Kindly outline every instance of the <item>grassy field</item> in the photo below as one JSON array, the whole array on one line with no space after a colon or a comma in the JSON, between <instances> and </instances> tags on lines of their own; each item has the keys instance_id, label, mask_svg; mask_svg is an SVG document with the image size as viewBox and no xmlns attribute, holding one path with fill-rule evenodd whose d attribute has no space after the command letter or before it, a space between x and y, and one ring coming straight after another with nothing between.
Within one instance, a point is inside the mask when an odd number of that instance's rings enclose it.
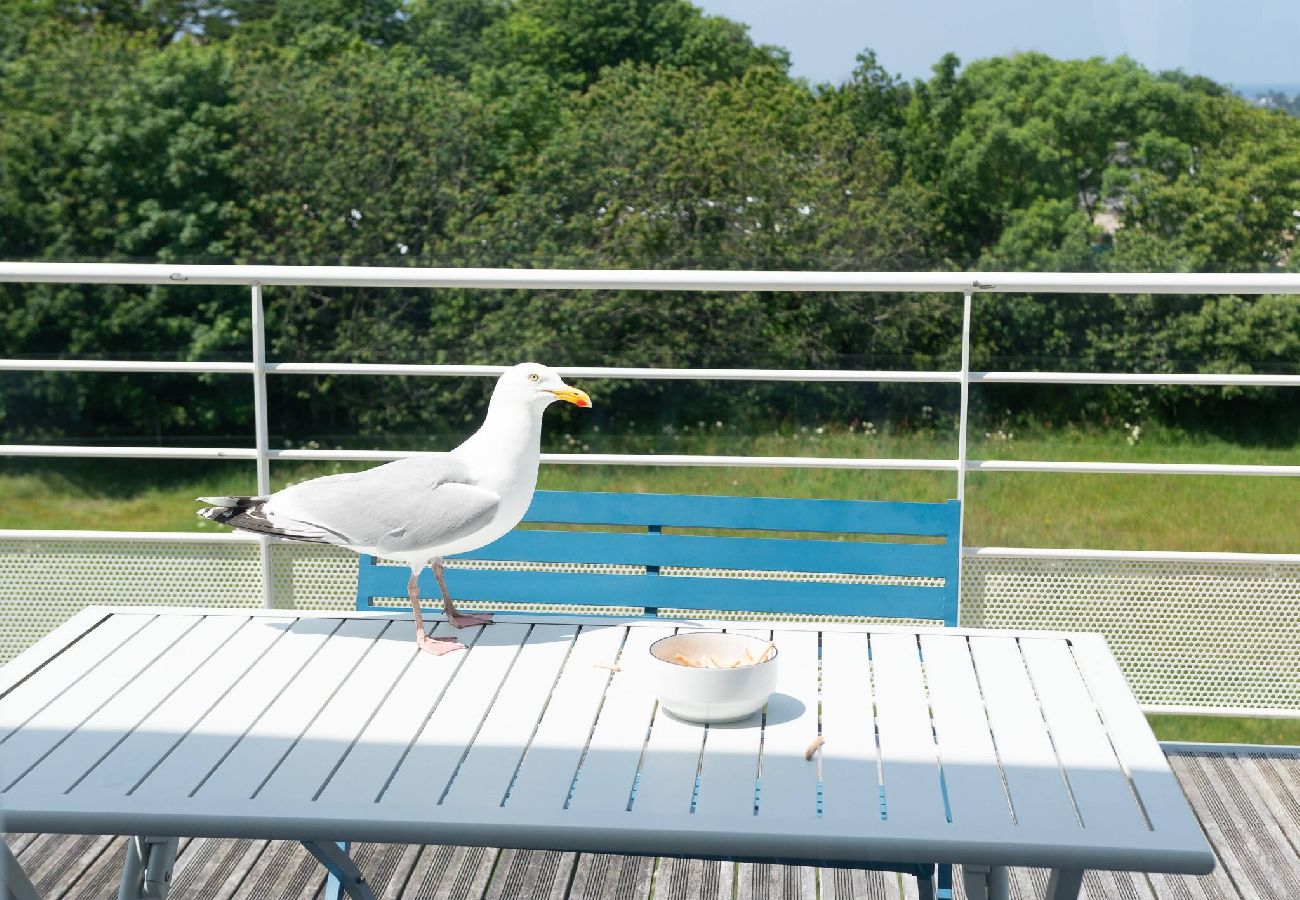
<instances>
[{"instance_id":1,"label":"grassy field","mask_svg":"<svg viewBox=\"0 0 1300 900\"><path fill-rule=\"evenodd\" d=\"M1245 477L976 473L967 479L966 545L1189 550L1296 553L1300 546L1300 479ZM252 463L119 460L10 460L0 472L0 528L216 531L220 527L195 515L197 495L253 494L255 481ZM569 466L543 467L541 488L939 501L956 495L953 473L752 468ZM809 429L755 436L738 436L724 428L707 426L634 439L560 436L554 449L571 451L865 457L941 458L955 456L955 441L929 432L903 434ZM1156 430L1131 443L1129 432L1066 431L1023 434L995 432L971 441L970 458L996 458L1300 465L1300 446L1246 446L1219 439ZM1161 739L1300 744L1300 721L1152 716L1152 724ZM271 470L274 488L321 475L367 467L365 463L276 463Z\"/></svg>"},{"instance_id":2,"label":"grassy field","mask_svg":"<svg viewBox=\"0 0 1300 900\"><path fill-rule=\"evenodd\" d=\"M1300 481L1289 478L1019 473L973 473L967 481L966 545L1276 552L1296 552L1300 545ZM195 516L197 495L254 493L253 464L140 460L15 460L0 471L0 528L73 528L119 530L200 530L219 527ZM544 466L539 482L543 488L937 501L956 496L953 473L812 469L580 466ZM559 448L611 452L932 458L956 455L954 443L929 433L893 434L803 431L747 437L707 428L638 439L561 439ZM970 458L1000 458L1300 465L1300 447L1248 447L1217 439L1156 431L1130 446L1123 433L1070 432L983 437L971 442ZM274 488L320 475L363 468L366 464L322 463L275 463L271 469Z\"/></svg>"}]
</instances>

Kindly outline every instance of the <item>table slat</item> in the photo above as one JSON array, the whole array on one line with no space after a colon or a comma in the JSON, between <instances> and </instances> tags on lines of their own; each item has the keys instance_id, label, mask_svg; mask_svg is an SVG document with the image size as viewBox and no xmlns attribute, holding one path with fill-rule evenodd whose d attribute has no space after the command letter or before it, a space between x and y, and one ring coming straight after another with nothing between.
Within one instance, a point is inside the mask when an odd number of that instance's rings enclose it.
<instances>
[{"instance_id":1,"label":"table slat","mask_svg":"<svg viewBox=\"0 0 1300 900\"><path fill-rule=\"evenodd\" d=\"M532 627L517 623L498 623L486 627L459 668L437 708L427 722L380 798L379 805L428 805L436 803L449 782L467 747L484 718L499 687L509 671ZM450 664L454 653L443 658Z\"/></svg>"},{"instance_id":2,"label":"table slat","mask_svg":"<svg viewBox=\"0 0 1300 900\"><path fill-rule=\"evenodd\" d=\"M190 675L248 620L235 617L207 617L183 634L134 680L119 691L46 756L10 790L9 796L14 797L44 792L63 793L102 759L120 741L133 731L149 713L175 691L178 685Z\"/></svg>"},{"instance_id":3,"label":"table slat","mask_svg":"<svg viewBox=\"0 0 1300 900\"><path fill-rule=\"evenodd\" d=\"M993 736L1000 758L1017 825L1029 829L1048 829L1055 835L1079 830L1078 822L1035 695L1014 637L971 636L970 645Z\"/></svg>"},{"instance_id":4,"label":"table slat","mask_svg":"<svg viewBox=\"0 0 1300 900\"><path fill-rule=\"evenodd\" d=\"M418 653L407 672L392 688L354 746L320 792L319 801L353 800L368 803L374 802L428 717L432 714L458 669L467 662L473 650L452 652L438 657L422 651ZM440 622L428 635L437 638L455 636L471 648L480 637L482 627L471 633L459 632L446 622ZM398 637L410 626L409 621L399 620L396 625Z\"/></svg>"},{"instance_id":5,"label":"table slat","mask_svg":"<svg viewBox=\"0 0 1300 900\"><path fill-rule=\"evenodd\" d=\"M968 643L965 636L926 632L920 639L924 667L950 811L955 825L1011 825L1011 814L1002 780L982 698L978 689Z\"/></svg>"},{"instance_id":6,"label":"table slat","mask_svg":"<svg viewBox=\"0 0 1300 900\"><path fill-rule=\"evenodd\" d=\"M916 636L903 634L871 634L871 655L886 807L885 816L891 827L949 827L941 786L938 757Z\"/></svg>"},{"instance_id":7,"label":"table slat","mask_svg":"<svg viewBox=\"0 0 1300 900\"><path fill-rule=\"evenodd\" d=\"M1079 635L1071 639L1072 653L1092 695L1103 711L1107 728L1118 756L1127 769L1153 828L1170 839L1194 845L1201 830L1189 807L1179 784L1147 721L1112 656L1104 638L1098 635Z\"/></svg>"},{"instance_id":8,"label":"table slat","mask_svg":"<svg viewBox=\"0 0 1300 900\"><path fill-rule=\"evenodd\" d=\"M761 746L763 713L761 709L738 722L710 725L704 747L698 796L696 800L696 814L700 816L740 816L753 814L758 774L759 751ZM727 632L747 635L767 641L771 640L771 630L738 629L728 628Z\"/></svg>"},{"instance_id":9,"label":"table slat","mask_svg":"<svg viewBox=\"0 0 1300 900\"><path fill-rule=\"evenodd\" d=\"M1018 641L1035 687L1059 757L1068 777L1080 817L1086 829L1103 829L1115 834L1134 834L1148 830L1090 696L1071 655L1069 646L1063 641L1026 638Z\"/></svg>"},{"instance_id":10,"label":"table slat","mask_svg":"<svg viewBox=\"0 0 1300 900\"><path fill-rule=\"evenodd\" d=\"M824 632L822 636L822 711L824 744L821 751L825 819L840 822L860 822L864 827L881 825L879 776L867 633Z\"/></svg>"},{"instance_id":11,"label":"table slat","mask_svg":"<svg viewBox=\"0 0 1300 900\"><path fill-rule=\"evenodd\" d=\"M203 780L206 773L195 773L196 797L251 797L279 764L354 665L372 650L380 634L390 623L377 619L348 619L284 688L215 770Z\"/></svg>"},{"instance_id":12,"label":"table slat","mask_svg":"<svg viewBox=\"0 0 1300 900\"><path fill-rule=\"evenodd\" d=\"M578 636L578 628L571 625L536 625L529 636L475 738L440 805L451 808L498 804L503 800L558 678L560 671Z\"/></svg>"},{"instance_id":13,"label":"table slat","mask_svg":"<svg viewBox=\"0 0 1300 900\"><path fill-rule=\"evenodd\" d=\"M4 739L23 722L63 695L137 632L151 622L154 617L142 615L114 615L108 617L73 645L30 674L0 700L0 740Z\"/></svg>"},{"instance_id":14,"label":"table slat","mask_svg":"<svg viewBox=\"0 0 1300 900\"><path fill-rule=\"evenodd\" d=\"M585 626L579 635L520 768L506 804L509 809L559 811L567 797L573 773L577 768L587 736L590 732L611 679L615 673L598 665L614 665L620 654L628 628L607 626L599 627Z\"/></svg>"},{"instance_id":15,"label":"table slat","mask_svg":"<svg viewBox=\"0 0 1300 900\"><path fill-rule=\"evenodd\" d=\"M275 804L312 799L327 781L376 707L383 698L385 689L394 682L420 651L408 630L393 622L378 637L340 687L307 728L271 777L257 792L257 801Z\"/></svg>"},{"instance_id":16,"label":"table slat","mask_svg":"<svg viewBox=\"0 0 1300 900\"><path fill-rule=\"evenodd\" d=\"M132 796L166 799L187 797L200 781L236 743L240 737L262 714L278 693L285 688L311 657L342 624L340 619L309 618L296 620L285 635L204 715L187 735L134 788Z\"/></svg>"},{"instance_id":17,"label":"table slat","mask_svg":"<svg viewBox=\"0 0 1300 900\"><path fill-rule=\"evenodd\" d=\"M622 653L623 669L611 679L573 789L568 808L572 813L625 812L645 742L647 730L658 703L644 682L643 671L651 643L673 633L673 629L660 626L631 628ZM556 775L560 778L573 773L562 772Z\"/></svg>"},{"instance_id":18,"label":"table slat","mask_svg":"<svg viewBox=\"0 0 1300 900\"><path fill-rule=\"evenodd\" d=\"M151 662L200 621L201 616L157 617L129 638L95 668L92 677L81 679L59 698L59 702L43 709L0 745L0 767L5 773L0 791L62 741L142 672Z\"/></svg>"},{"instance_id":19,"label":"table slat","mask_svg":"<svg viewBox=\"0 0 1300 900\"><path fill-rule=\"evenodd\" d=\"M292 625L294 620L253 617L232 636L220 653L205 661L189 680L174 692L72 790L80 798L95 793L123 795L167 753L239 679Z\"/></svg>"},{"instance_id":20,"label":"table slat","mask_svg":"<svg viewBox=\"0 0 1300 900\"><path fill-rule=\"evenodd\" d=\"M687 815L690 811L706 729L703 725L680 720L669 714L661 703L656 710L646 747L632 813L642 815Z\"/></svg>"},{"instance_id":21,"label":"table slat","mask_svg":"<svg viewBox=\"0 0 1300 900\"><path fill-rule=\"evenodd\" d=\"M818 636L815 632L774 630L773 637L779 652L777 686L767 706L761 761L761 783L758 815L807 820L817 818L818 763L804 759L805 750L818 734Z\"/></svg>"}]
</instances>

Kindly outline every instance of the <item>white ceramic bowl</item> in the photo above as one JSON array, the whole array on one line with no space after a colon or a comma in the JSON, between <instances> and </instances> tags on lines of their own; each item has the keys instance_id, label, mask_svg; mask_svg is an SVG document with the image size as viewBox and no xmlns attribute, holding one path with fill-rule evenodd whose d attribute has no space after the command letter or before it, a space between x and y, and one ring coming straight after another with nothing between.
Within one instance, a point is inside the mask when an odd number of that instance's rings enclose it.
<instances>
[{"instance_id":1,"label":"white ceramic bowl","mask_svg":"<svg viewBox=\"0 0 1300 900\"><path fill-rule=\"evenodd\" d=\"M774 690L776 683L778 649L774 647L767 661L730 668L693 667L673 661L678 654L694 660L707 653L723 664L744 656L746 647L754 658L759 658L769 643L765 640L741 634L710 632L684 632L655 641L650 648L650 657L645 674L662 707L678 718L701 723L721 723L743 719L762 708Z\"/></svg>"}]
</instances>

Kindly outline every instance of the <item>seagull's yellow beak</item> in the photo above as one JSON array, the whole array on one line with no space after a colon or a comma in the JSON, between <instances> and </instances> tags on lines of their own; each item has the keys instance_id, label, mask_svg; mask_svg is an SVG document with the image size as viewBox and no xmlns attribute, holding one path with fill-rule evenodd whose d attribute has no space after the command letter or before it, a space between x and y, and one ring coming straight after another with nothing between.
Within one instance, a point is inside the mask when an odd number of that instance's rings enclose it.
<instances>
[{"instance_id":1,"label":"seagull's yellow beak","mask_svg":"<svg viewBox=\"0 0 1300 900\"><path fill-rule=\"evenodd\" d=\"M584 391L567 386L562 388L552 389L550 392L560 399L572 403L577 406L583 408L590 408L592 405L590 398Z\"/></svg>"}]
</instances>

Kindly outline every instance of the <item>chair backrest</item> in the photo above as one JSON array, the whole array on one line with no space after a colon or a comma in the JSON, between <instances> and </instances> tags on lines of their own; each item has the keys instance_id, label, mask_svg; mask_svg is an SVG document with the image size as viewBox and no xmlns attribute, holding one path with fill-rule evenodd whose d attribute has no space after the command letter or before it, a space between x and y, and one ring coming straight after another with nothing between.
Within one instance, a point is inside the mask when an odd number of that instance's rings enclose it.
<instances>
[{"instance_id":1,"label":"chair backrest","mask_svg":"<svg viewBox=\"0 0 1300 900\"><path fill-rule=\"evenodd\" d=\"M447 568L446 582L454 600L497 602L639 607L654 615L660 608L933 619L956 625L960 554L958 501L942 503L818 500L655 494L537 491L524 522L583 527L588 530L516 529L493 543L455 559L497 563L489 568ZM380 564L364 555L359 566L357 608L361 610L403 610L409 571L405 566ZM431 571L421 574L421 597L439 597ZM707 534L700 531L756 533L751 536ZM530 570L507 563L548 564Z\"/></svg>"}]
</instances>

